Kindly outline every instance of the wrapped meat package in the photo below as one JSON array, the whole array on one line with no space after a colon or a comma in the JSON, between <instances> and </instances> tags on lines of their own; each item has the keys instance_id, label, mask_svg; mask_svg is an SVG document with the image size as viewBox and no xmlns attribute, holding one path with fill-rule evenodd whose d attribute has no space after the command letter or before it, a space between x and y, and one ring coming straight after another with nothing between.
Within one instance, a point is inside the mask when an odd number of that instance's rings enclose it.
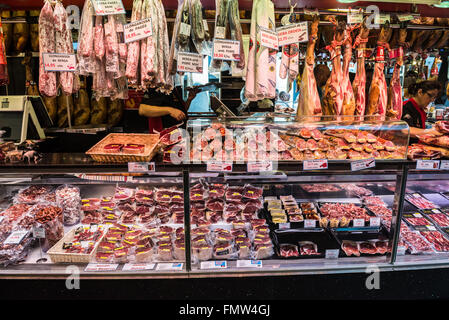
<instances>
[{"instance_id":1,"label":"wrapped meat package","mask_svg":"<svg viewBox=\"0 0 449 320\"><path fill-rule=\"evenodd\" d=\"M81 198L80 195L80 191L78 187L67 185L57 187L56 192L56 201L59 206L63 209L64 225L69 226L76 224L80 221L80 202Z\"/></svg>"},{"instance_id":2,"label":"wrapped meat package","mask_svg":"<svg viewBox=\"0 0 449 320\"><path fill-rule=\"evenodd\" d=\"M45 238L42 244L42 249L45 253L62 238L64 234L63 221L63 208L59 206L52 204L39 203L34 206L31 211L35 218L35 226L44 228L45 232Z\"/></svg>"}]
</instances>

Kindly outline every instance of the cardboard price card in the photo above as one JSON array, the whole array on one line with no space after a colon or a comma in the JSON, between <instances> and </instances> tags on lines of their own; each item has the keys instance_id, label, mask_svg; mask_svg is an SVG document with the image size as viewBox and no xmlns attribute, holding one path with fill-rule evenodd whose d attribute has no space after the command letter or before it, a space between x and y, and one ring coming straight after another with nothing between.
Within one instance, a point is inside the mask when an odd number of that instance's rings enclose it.
<instances>
[{"instance_id":1,"label":"cardboard price card","mask_svg":"<svg viewBox=\"0 0 449 320\"><path fill-rule=\"evenodd\" d=\"M178 54L177 65L177 71L180 72L203 73L203 56L200 54L191 53L183 52L179 52Z\"/></svg>"},{"instance_id":2,"label":"cardboard price card","mask_svg":"<svg viewBox=\"0 0 449 320\"><path fill-rule=\"evenodd\" d=\"M213 59L222 60L236 61L240 61L240 42L235 40L214 39L213 46Z\"/></svg>"},{"instance_id":3,"label":"cardboard price card","mask_svg":"<svg viewBox=\"0 0 449 320\"><path fill-rule=\"evenodd\" d=\"M147 38L147 37L152 36L152 31L151 18L146 19L137 21L124 25L124 33L125 43L128 43L136 41Z\"/></svg>"},{"instance_id":4,"label":"cardboard price card","mask_svg":"<svg viewBox=\"0 0 449 320\"><path fill-rule=\"evenodd\" d=\"M363 13L358 11L350 10L347 15L347 23L350 24L358 24L363 22Z\"/></svg>"},{"instance_id":5,"label":"cardboard price card","mask_svg":"<svg viewBox=\"0 0 449 320\"><path fill-rule=\"evenodd\" d=\"M44 70L47 72L75 72L77 64L76 59L76 54L67 54L47 53L43 53L43 58Z\"/></svg>"},{"instance_id":6,"label":"cardboard price card","mask_svg":"<svg viewBox=\"0 0 449 320\"><path fill-rule=\"evenodd\" d=\"M277 28L278 40L278 45L283 46L303 42L308 42L308 29L307 22L301 22L303 23L294 24L282 27Z\"/></svg>"},{"instance_id":7,"label":"cardboard price card","mask_svg":"<svg viewBox=\"0 0 449 320\"><path fill-rule=\"evenodd\" d=\"M276 32L265 28L260 27L260 29L261 45L272 49L278 50L278 36Z\"/></svg>"},{"instance_id":8,"label":"cardboard price card","mask_svg":"<svg viewBox=\"0 0 449 320\"><path fill-rule=\"evenodd\" d=\"M122 14L126 14L126 13L125 9L121 0L93 0L94 9L95 11L95 15L107 15Z\"/></svg>"}]
</instances>

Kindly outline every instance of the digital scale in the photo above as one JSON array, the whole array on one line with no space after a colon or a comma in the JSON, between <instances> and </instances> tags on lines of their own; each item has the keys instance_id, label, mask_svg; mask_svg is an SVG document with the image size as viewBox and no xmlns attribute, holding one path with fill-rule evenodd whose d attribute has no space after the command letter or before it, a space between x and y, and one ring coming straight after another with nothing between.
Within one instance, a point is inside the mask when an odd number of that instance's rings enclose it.
<instances>
[{"instance_id":1,"label":"digital scale","mask_svg":"<svg viewBox=\"0 0 449 320\"><path fill-rule=\"evenodd\" d=\"M28 96L24 95L16 96L9 95L7 96L0 96L0 130L5 132L4 133L1 138L6 141L13 141L21 143L28 139L46 139L44 128L48 128L53 125L52 121L48 114L47 110L41 97L39 96Z\"/></svg>"}]
</instances>

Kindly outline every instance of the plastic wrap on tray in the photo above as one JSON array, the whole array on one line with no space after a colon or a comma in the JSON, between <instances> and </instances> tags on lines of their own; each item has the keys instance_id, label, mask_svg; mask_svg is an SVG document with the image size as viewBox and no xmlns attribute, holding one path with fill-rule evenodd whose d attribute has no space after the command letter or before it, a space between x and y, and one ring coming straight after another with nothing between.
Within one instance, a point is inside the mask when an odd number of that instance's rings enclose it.
<instances>
[{"instance_id":1,"label":"plastic wrap on tray","mask_svg":"<svg viewBox=\"0 0 449 320\"><path fill-rule=\"evenodd\" d=\"M123 202L132 200L134 196L134 189L123 187L117 186L115 190L114 199L115 201L119 201Z\"/></svg>"},{"instance_id":2,"label":"plastic wrap on tray","mask_svg":"<svg viewBox=\"0 0 449 320\"><path fill-rule=\"evenodd\" d=\"M4 241L0 244L0 264L6 267L11 264L15 264L25 260L34 242L34 238L32 238L30 231L23 230L24 234L22 240L21 238L19 243L13 243L9 244ZM4 239L8 241L8 238Z\"/></svg>"},{"instance_id":3,"label":"plastic wrap on tray","mask_svg":"<svg viewBox=\"0 0 449 320\"><path fill-rule=\"evenodd\" d=\"M405 199L419 209L428 209L439 208L435 204L428 200L424 198L421 194L417 193L408 194L408 192L405 196Z\"/></svg>"},{"instance_id":4,"label":"plastic wrap on tray","mask_svg":"<svg viewBox=\"0 0 449 320\"><path fill-rule=\"evenodd\" d=\"M45 237L42 244L42 250L45 252L58 242L62 238L64 234L63 221L63 208L59 206L55 205L51 203L38 203L31 209L31 213L34 215L35 221L35 226L44 228L45 232Z\"/></svg>"},{"instance_id":5,"label":"plastic wrap on tray","mask_svg":"<svg viewBox=\"0 0 449 320\"><path fill-rule=\"evenodd\" d=\"M64 225L69 226L76 224L80 221L80 203L81 199L80 192L79 188L74 186L68 185L59 186L56 190L56 202L59 206L63 208Z\"/></svg>"},{"instance_id":6,"label":"plastic wrap on tray","mask_svg":"<svg viewBox=\"0 0 449 320\"><path fill-rule=\"evenodd\" d=\"M141 204L148 205L152 205L154 202L154 197L153 190L149 189L142 189L138 188L135 193L135 199L136 203Z\"/></svg>"},{"instance_id":7,"label":"plastic wrap on tray","mask_svg":"<svg viewBox=\"0 0 449 320\"><path fill-rule=\"evenodd\" d=\"M5 210L1 212L0 216L2 219L0 222L0 241L4 240L9 234L17 225L20 220L24 217L29 215L29 211L32 207L32 205L28 204L21 203L17 203L10 206ZM32 217L34 223L34 217L30 216Z\"/></svg>"},{"instance_id":8,"label":"plastic wrap on tray","mask_svg":"<svg viewBox=\"0 0 449 320\"><path fill-rule=\"evenodd\" d=\"M52 188L50 186L40 185L32 185L30 186L25 188L19 191L15 198L15 202L20 203L34 204L40 201L44 201L45 199L45 195L46 195L51 192Z\"/></svg>"},{"instance_id":9,"label":"plastic wrap on tray","mask_svg":"<svg viewBox=\"0 0 449 320\"><path fill-rule=\"evenodd\" d=\"M297 245L289 244L280 244L279 247L279 256L286 258L297 257L299 256L299 252L298 247Z\"/></svg>"}]
</instances>

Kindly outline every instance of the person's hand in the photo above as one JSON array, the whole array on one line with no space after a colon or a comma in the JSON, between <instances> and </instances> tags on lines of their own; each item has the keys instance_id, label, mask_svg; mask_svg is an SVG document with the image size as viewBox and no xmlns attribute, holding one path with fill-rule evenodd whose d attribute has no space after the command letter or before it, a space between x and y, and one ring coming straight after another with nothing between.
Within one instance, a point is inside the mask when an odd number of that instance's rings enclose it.
<instances>
[{"instance_id":1,"label":"person's hand","mask_svg":"<svg viewBox=\"0 0 449 320\"><path fill-rule=\"evenodd\" d=\"M185 119L186 117L185 113L179 110L174 108L170 108L169 113L170 116L175 119L179 121L181 121Z\"/></svg>"}]
</instances>

